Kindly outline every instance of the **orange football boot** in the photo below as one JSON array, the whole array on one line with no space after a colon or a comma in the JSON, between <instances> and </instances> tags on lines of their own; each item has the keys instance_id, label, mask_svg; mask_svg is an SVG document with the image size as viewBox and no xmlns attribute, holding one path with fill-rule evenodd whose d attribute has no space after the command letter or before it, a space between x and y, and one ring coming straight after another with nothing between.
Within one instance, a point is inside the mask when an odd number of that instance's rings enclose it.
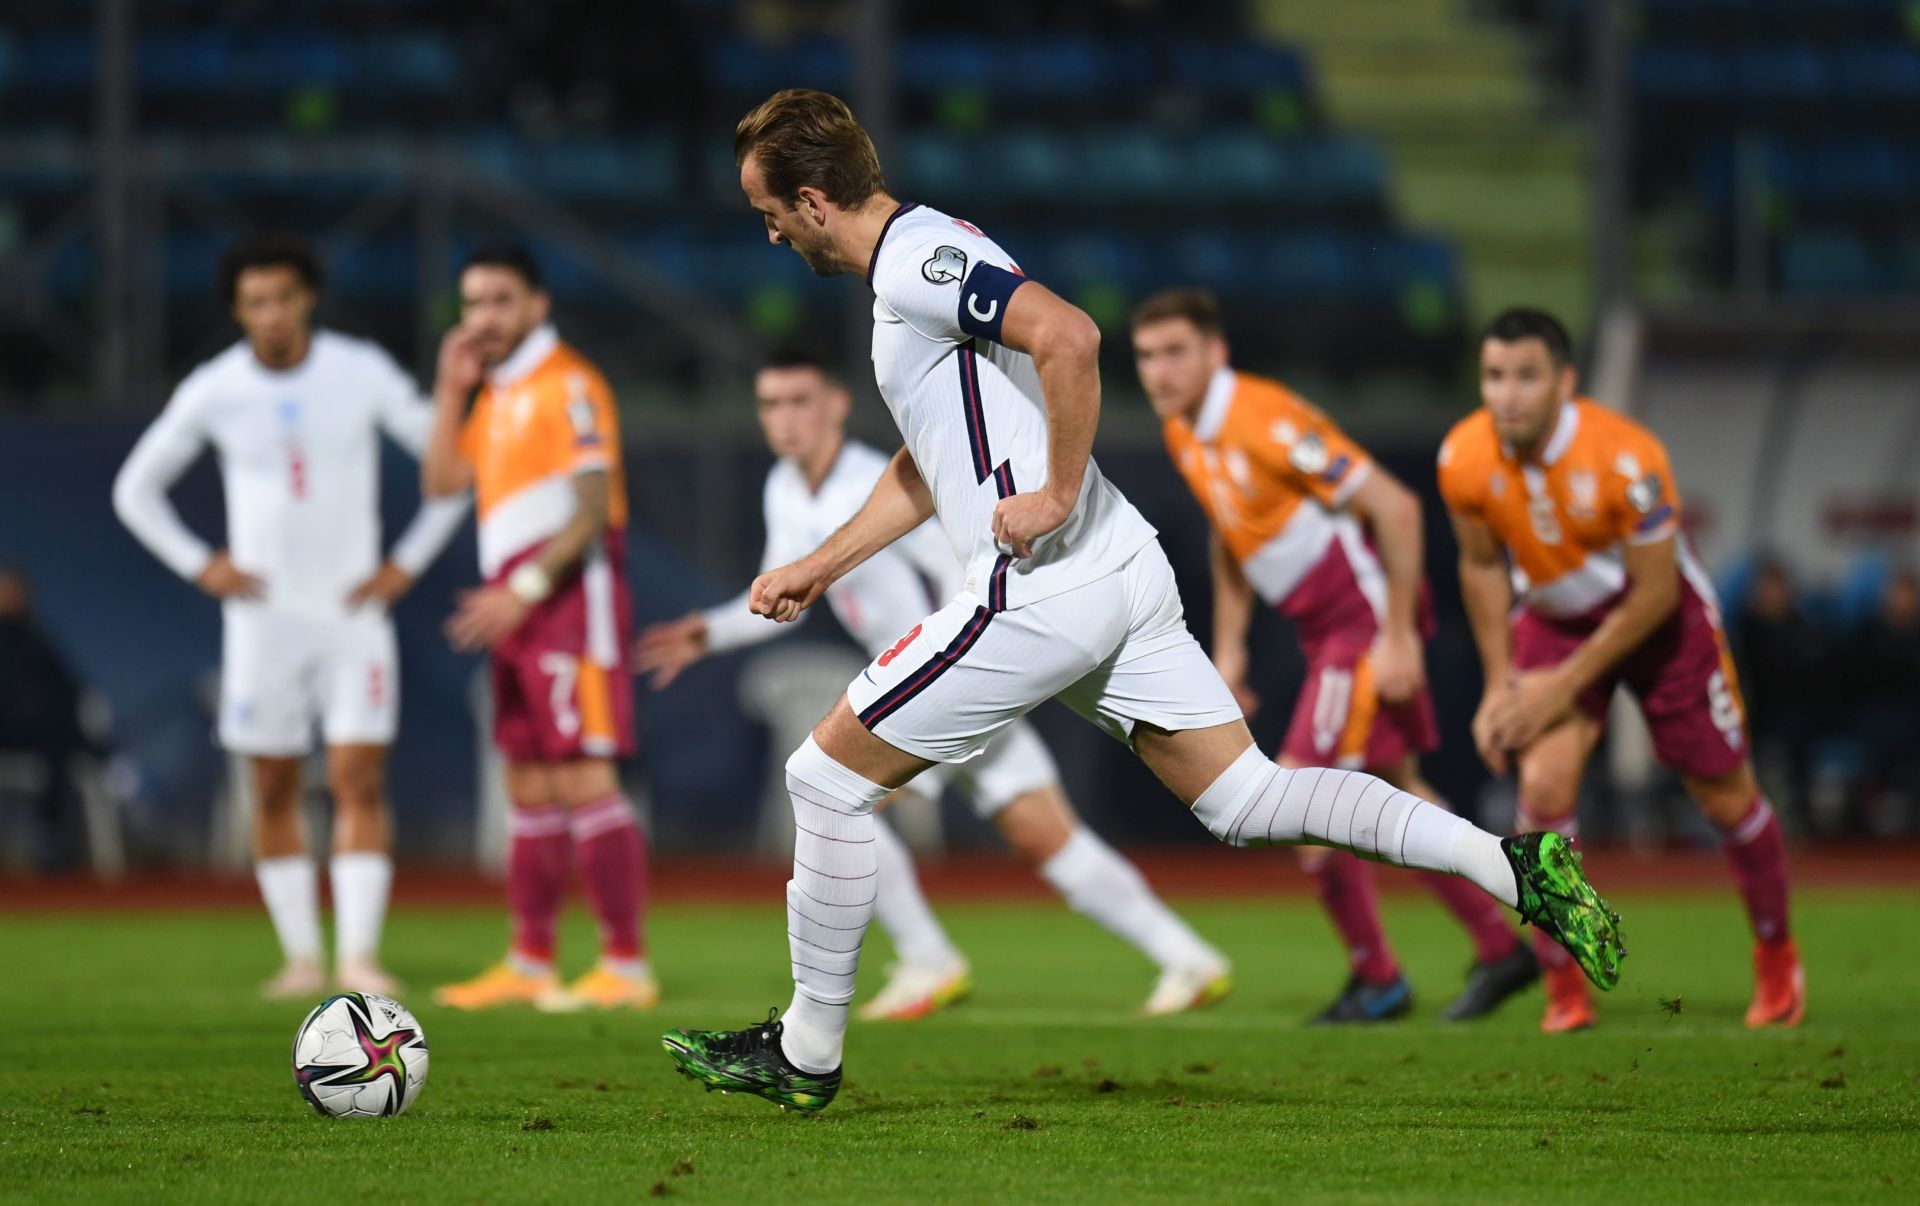
<instances>
[{"instance_id":1,"label":"orange football boot","mask_svg":"<svg viewBox=\"0 0 1920 1206\"><path fill-rule=\"evenodd\" d=\"M435 990L434 999L439 1005L462 1010L480 1010L532 1003L558 987L558 982L551 971L541 974L530 974L517 969L511 962L503 960L478 976L466 981L441 987Z\"/></svg>"},{"instance_id":2,"label":"orange football boot","mask_svg":"<svg viewBox=\"0 0 1920 1206\"><path fill-rule=\"evenodd\" d=\"M565 1013L589 1010L650 1010L659 1003L661 994L659 984L650 971L631 977L615 971L602 964L596 966L564 988L556 985L533 1002L542 1012Z\"/></svg>"},{"instance_id":3,"label":"orange football boot","mask_svg":"<svg viewBox=\"0 0 1920 1206\"><path fill-rule=\"evenodd\" d=\"M1804 970L1791 937L1770 943L1756 942L1754 952L1756 983L1755 995L1744 1018L1749 1028L1797 1027L1805 1015L1806 995Z\"/></svg>"},{"instance_id":4,"label":"orange football boot","mask_svg":"<svg viewBox=\"0 0 1920 1206\"><path fill-rule=\"evenodd\" d=\"M1541 1031L1550 1034L1563 1033L1591 1028L1597 1024L1597 1014L1590 995L1586 976L1578 964L1570 960L1559 967L1543 967L1543 979L1547 994L1547 1007L1541 1022Z\"/></svg>"}]
</instances>

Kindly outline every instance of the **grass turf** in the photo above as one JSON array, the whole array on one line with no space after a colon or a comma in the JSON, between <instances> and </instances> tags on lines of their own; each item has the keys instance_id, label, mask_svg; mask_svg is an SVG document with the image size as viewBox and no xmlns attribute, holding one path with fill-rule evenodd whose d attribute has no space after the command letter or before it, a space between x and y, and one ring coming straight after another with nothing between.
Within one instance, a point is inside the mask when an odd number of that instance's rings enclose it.
<instances>
[{"instance_id":1,"label":"grass turf","mask_svg":"<svg viewBox=\"0 0 1920 1206\"><path fill-rule=\"evenodd\" d=\"M745 1025L788 996L779 908L665 908L651 926L668 1001L651 1017L456 1016L431 1005L427 986L472 972L496 950L503 924L492 911L402 911L387 943L433 1048L432 1077L415 1109L401 1119L340 1122L315 1117L295 1094L288 1045L307 1004L263 1005L249 991L273 957L264 919L250 913L0 916L0 1198L25 1201L602 1200L655 1194L692 1200L1127 1201L1186 1199L1744 1201L1913 1200L1920 1191L1920 1030L1911 1019L1920 981L1920 894L1805 893L1795 913L1812 985L1811 1020L1798 1032L1747 1033L1739 1023L1750 985L1743 922L1730 895L1624 899L1630 955L1622 988L1605 1000L1600 1031L1551 1039L1537 1034L1538 993L1485 1024L1450 1028L1432 1020L1461 979L1465 943L1435 906L1413 898L1387 901L1389 928L1422 997L1415 1019L1389 1028L1314 1030L1299 1023L1335 989L1342 971L1324 925L1307 901L1204 902L1184 912L1239 962L1238 994L1212 1011L1153 1024L1131 1017L1152 978L1138 957L1063 908L982 904L942 910L976 967L977 999L925 1023L854 1026L847 1089L819 1116L784 1115L759 1100L706 1094L674 1074L656 1039L666 1025ZM565 937L573 952L590 950L589 927L576 916ZM870 991L887 957L876 939L862 975Z\"/></svg>"}]
</instances>

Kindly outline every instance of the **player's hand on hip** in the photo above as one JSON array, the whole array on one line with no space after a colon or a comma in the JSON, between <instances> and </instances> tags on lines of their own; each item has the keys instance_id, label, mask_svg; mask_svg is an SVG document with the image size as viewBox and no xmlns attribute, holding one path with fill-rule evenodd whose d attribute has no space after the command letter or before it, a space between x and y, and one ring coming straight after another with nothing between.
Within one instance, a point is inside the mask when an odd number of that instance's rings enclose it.
<instances>
[{"instance_id":1,"label":"player's hand on hip","mask_svg":"<svg viewBox=\"0 0 1920 1206\"><path fill-rule=\"evenodd\" d=\"M750 594L750 609L756 614L783 623L795 620L822 595L829 584L829 578L807 558L764 573L755 579Z\"/></svg>"},{"instance_id":2,"label":"player's hand on hip","mask_svg":"<svg viewBox=\"0 0 1920 1206\"><path fill-rule=\"evenodd\" d=\"M452 644L463 652L490 649L520 626L530 610L528 604L504 586L488 586L462 593L456 613L446 622L445 631Z\"/></svg>"},{"instance_id":3,"label":"player's hand on hip","mask_svg":"<svg viewBox=\"0 0 1920 1206\"><path fill-rule=\"evenodd\" d=\"M1031 557L1034 543L1063 525L1072 514L1074 499L1059 500L1044 488L1038 491L1016 494L1000 500L995 509L992 522L992 534L998 546L1019 558Z\"/></svg>"},{"instance_id":4,"label":"player's hand on hip","mask_svg":"<svg viewBox=\"0 0 1920 1206\"><path fill-rule=\"evenodd\" d=\"M259 599L265 596L265 584L261 579L238 568L225 549L214 554L198 577L197 584L206 594L218 599Z\"/></svg>"},{"instance_id":5,"label":"player's hand on hip","mask_svg":"<svg viewBox=\"0 0 1920 1206\"><path fill-rule=\"evenodd\" d=\"M390 561L382 564L376 572L352 590L346 598L348 608L355 609L371 604L388 609L410 590L414 582L414 576Z\"/></svg>"},{"instance_id":6,"label":"player's hand on hip","mask_svg":"<svg viewBox=\"0 0 1920 1206\"><path fill-rule=\"evenodd\" d=\"M458 394L463 397L478 388L484 378L485 364L472 333L462 326L456 325L445 333L440 344L437 366L436 389Z\"/></svg>"},{"instance_id":7,"label":"player's hand on hip","mask_svg":"<svg viewBox=\"0 0 1920 1206\"><path fill-rule=\"evenodd\" d=\"M1375 688L1380 700L1391 705L1404 704L1414 699L1425 685L1424 652L1418 633L1410 631L1391 631L1383 629L1375 638L1369 653L1374 674Z\"/></svg>"},{"instance_id":8,"label":"player's hand on hip","mask_svg":"<svg viewBox=\"0 0 1920 1206\"><path fill-rule=\"evenodd\" d=\"M683 670L701 660L708 651L707 625L704 615L697 612L679 619L652 625L641 632L630 651L630 667L634 673L648 676L649 685L656 690L664 688L676 679Z\"/></svg>"},{"instance_id":9,"label":"player's hand on hip","mask_svg":"<svg viewBox=\"0 0 1920 1206\"><path fill-rule=\"evenodd\" d=\"M1522 750L1559 723L1572 711L1576 697L1558 674L1552 671L1533 671L1518 675L1510 689L1503 694L1489 717L1490 739L1506 750Z\"/></svg>"}]
</instances>

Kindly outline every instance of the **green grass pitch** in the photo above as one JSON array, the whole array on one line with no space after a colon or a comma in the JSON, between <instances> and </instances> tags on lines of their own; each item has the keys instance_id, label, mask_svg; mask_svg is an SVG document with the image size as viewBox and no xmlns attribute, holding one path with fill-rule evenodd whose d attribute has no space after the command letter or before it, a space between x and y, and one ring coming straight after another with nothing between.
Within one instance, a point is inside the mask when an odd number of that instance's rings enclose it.
<instances>
[{"instance_id":1,"label":"green grass pitch","mask_svg":"<svg viewBox=\"0 0 1920 1206\"><path fill-rule=\"evenodd\" d=\"M854 1026L843 1095L820 1116L784 1115L762 1101L708 1094L674 1074L656 1038L667 1025L745 1025L788 996L780 908L664 907L650 927L668 1001L651 1017L455 1016L430 1004L429 986L476 970L503 938L503 921L491 910L400 911L388 947L432 1043L432 1076L413 1112L399 1119L335 1122L310 1113L288 1073L289 1043L306 1004L263 1005L250 992L273 958L265 920L252 912L0 916L0 1199L25 1202L598 1201L654 1196L709 1201L1298 1201L1920 1201L1920 893L1806 892L1795 915L1811 979L1811 1018L1799 1032L1749 1033L1739 1024L1750 984L1743 921L1731 893L1622 899L1631 958L1597 1032L1549 1039L1536 1033L1537 993L1485 1025L1446 1028L1432 1019L1458 983L1468 953L1438 909L1418 897L1388 899L1388 926L1422 996L1416 1019L1384 1029L1320 1031L1299 1023L1334 990L1342 970L1323 921L1305 900L1204 901L1184 912L1238 961L1238 994L1207 1013L1152 1024L1132 1016L1152 977L1133 954L1065 909L1042 903L952 906L942 912L976 965L977 998L929 1022ZM862 973L870 989L888 956L876 939ZM576 916L566 942L584 958L591 932Z\"/></svg>"}]
</instances>

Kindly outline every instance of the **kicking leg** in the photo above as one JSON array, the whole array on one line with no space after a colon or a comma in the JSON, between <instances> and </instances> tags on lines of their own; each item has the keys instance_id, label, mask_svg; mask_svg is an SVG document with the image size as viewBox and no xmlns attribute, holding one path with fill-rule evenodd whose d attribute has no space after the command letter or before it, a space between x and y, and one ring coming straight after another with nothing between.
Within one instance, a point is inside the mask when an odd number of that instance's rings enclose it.
<instances>
[{"instance_id":1,"label":"kicking leg","mask_svg":"<svg viewBox=\"0 0 1920 1206\"><path fill-rule=\"evenodd\" d=\"M256 877L283 953L283 970L262 988L270 1000L311 996L323 988L317 873L305 839L299 807L302 786L301 759L296 756L255 756L248 761L255 798L254 847Z\"/></svg>"},{"instance_id":2,"label":"kicking leg","mask_svg":"<svg viewBox=\"0 0 1920 1206\"><path fill-rule=\"evenodd\" d=\"M1554 837L1503 841L1445 810L1364 773L1312 768L1289 771L1265 759L1253 745L1243 720L1175 733L1142 723L1131 734L1136 751L1215 836L1233 845L1310 844L1334 846L1377 861L1464 876L1535 923L1552 929L1580 958L1589 975L1608 988L1617 982L1620 953L1616 921L1585 879L1572 852Z\"/></svg>"},{"instance_id":3,"label":"kicking leg","mask_svg":"<svg viewBox=\"0 0 1920 1206\"><path fill-rule=\"evenodd\" d=\"M378 744L336 744L327 748L328 772L334 805L333 838L330 869L336 936L336 981L346 989L392 995L397 986L379 964L378 951L392 883L391 822L383 787L388 747Z\"/></svg>"}]
</instances>

